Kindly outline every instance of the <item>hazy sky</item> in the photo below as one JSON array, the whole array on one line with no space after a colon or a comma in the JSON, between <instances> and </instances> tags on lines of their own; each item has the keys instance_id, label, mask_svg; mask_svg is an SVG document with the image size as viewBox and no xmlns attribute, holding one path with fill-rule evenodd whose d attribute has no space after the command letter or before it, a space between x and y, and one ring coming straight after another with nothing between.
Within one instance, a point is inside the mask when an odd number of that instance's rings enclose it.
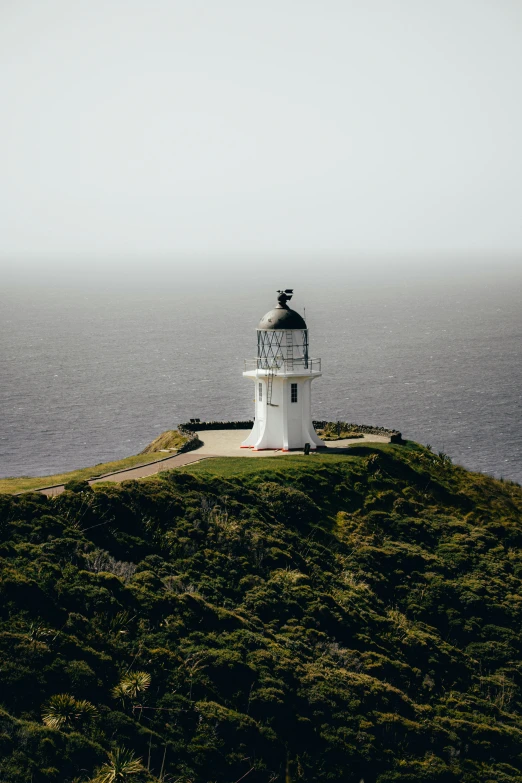
<instances>
[{"instance_id":1,"label":"hazy sky","mask_svg":"<svg viewBox=\"0 0 522 783\"><path fill-rule=\"evenodd\" d=\"M516 0L92 0L0 0L0 257L98 257L179 253L260 254L303 253L427 254L520 253L522 249L522 2Z\"/></svg>"}]
</instances>

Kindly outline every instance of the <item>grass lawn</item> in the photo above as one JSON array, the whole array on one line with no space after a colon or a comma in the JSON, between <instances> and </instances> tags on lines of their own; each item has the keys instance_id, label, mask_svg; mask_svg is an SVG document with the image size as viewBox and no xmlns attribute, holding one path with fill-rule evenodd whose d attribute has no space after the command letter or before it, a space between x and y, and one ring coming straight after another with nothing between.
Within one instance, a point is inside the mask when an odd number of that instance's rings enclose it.
<instances>
[{"instance_id":1,"label":"grass lawn","mask_svg":"<svg viewBox=\"0 0 522 783\"><path fill-rule=\"evenodd\" d=\"M107 473L140 466L169 456L166 452L155 451L147 454L142 453L115 461L103 463L93 466L78 469L70 472L40 477L29 477L7 478L0 479L0 493L14 493L36 489L57 484L63 484L72 480L86 480L100 476ZM179 435L178 447L187 440ZM170 443L174 443L171 437Z\"/></svg>"},{"instance_id":2,"label":"grass lawn","mask_svg":"<svg viewBox=\"0 0 522 783\"><path fill-rule=\"evenodd\" d=\"M365 456L376 451L389 452L394 450L414 447L415 444L406 444L398 446L393 444L369 443L350 447L350 454L335 454L312 453L307 457L302 454L273 457L252 458L234 457L217 457L203 460L199 463L191 464L175 469L193 475L210 477L217 476L226 478L264 473L275 475L283 475L289 472L304 470L319 470L335 464L345 463L359 456Z\"/></svg>"}]
</instances>

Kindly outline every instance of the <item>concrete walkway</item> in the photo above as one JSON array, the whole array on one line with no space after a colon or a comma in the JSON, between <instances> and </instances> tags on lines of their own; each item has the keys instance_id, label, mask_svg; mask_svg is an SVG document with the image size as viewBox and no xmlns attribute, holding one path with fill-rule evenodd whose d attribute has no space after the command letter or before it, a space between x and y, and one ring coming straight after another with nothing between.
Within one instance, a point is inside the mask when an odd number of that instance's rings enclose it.
<instances>
[{"instance_id":1,"label":"concrete walkway","mask_svg":"<svg viewBox=\"0 0 522 783\"><path fill-rule=\"evenodd\" d=\"M200 461L215 455L201 453L198 451L172 455L172 457L126 470L120 471L87 481L91 485L107 481L117 483L134 479L138 479L157 474L166 470ZM64 484L33 491L38 491L50 497L61 494L65 488Z\"/></svg>"},{"instance_id":2,"label":"concrete walkway","mask_svg":"<svg viewBox=\"0 0 522 783\"><path fill-rule=\"evenodd\" d=\"M303 449L290 452L283 452L279 450L272 450L254 451L248 448L240 448L241 443L248 435L249 430L205 430L197 433L204 445L197 450L198 454L218 456L249 457L287 456L289 454L296 454L303 453ZM371 442L389 443L389 437L380 435L365 435L361 439L349 439L327 442L327 448L326 453L342 453L354 445ZM321 449L321 453L325 453L325 449Z\"/></svg>"},{"instance_id":3,"label":"concrete walkway","mask_svg":"<svg viewBox=\"0 0 522 783\"><path fill-rule=\"evenodd\" d=\"M303 453L302 450L283 452L279 450L265 450L257 452L239 447L248 434L248 430L205 430L197 433L203 445L193 451L174 455L165 459L103 476L89 481L91 485L107 481L118 482L146 477L168 470L215 457L240 457L249 458L281 456ZM328 453L337 454L348 453L351 446L370 442L389 443L389 437L380 435L364 435L364 438L334 441L328 442L326 450L321 449L321 453ZM37 490L48 496L54 496L60 494L64 491L64 484Z\"/></svg>"}]
</instances>

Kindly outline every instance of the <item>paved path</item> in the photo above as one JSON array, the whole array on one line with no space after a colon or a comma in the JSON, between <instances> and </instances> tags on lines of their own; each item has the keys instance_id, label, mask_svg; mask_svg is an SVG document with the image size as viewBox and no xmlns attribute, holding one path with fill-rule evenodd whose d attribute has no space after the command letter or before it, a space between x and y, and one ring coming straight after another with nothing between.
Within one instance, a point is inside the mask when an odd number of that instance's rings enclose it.
<instances>
[{"instance_id":1,"label":"paved path","mask_svg":"<svg viewBox=\"0 0 522 783\"><path fill-rule=\"evenodd\" d=\"M175 455L171 457L91 480L90 485L108 481L115 482L120 482L133 479L138 479L157 474L164 471L214 457L233 457L258 458L278 456L282 457L298 453L303 451L283 452L279 450L266 450L255 452L250 449L241 449L240 444L248 435L248 430L205 430L197 433L203 445L193 451ZM380 435L364 435L364 438L334 441L328 443L326 451L322 450L322 453L349 453L350 447L358 444L372 442L389 442L389 437ZM64 491L64 484L38 490L48 496L54 496L60 494Z\"/></svg>"},{"instance_id":2,"label":"paved path","mask_svg":"<svg viewBox=\"0 0 522 783\"><path fill-rule=\"evenodd\" d=\"M182 466L215 456L210 454L203 454L198 451L178 454L158 462L154 462L94 479L88 481L90 485L108 481L113 482L120 482L133 479L137 479L157 474L163 471ZM34 491L39 491L48 496L55 496L61 494L64 490L64 484Z\"/></svg>"},{"instance_id":3,"label":"paved path","mask_svg":"<svg viewBox=\"0 0 522 783\"><path fill-rule=\"evenodd\" d=\"M141 478L153 475L177 467L179 467L211 457L216 455L205 454L205 456L198 451L177 454L168 459L158 462L151 463L124 471L118 475L96 479L88 482L91 484L99 483L105 481L121 481Z\"/></svg>"},{"instance_id":4,"label":"paved path","mask_svg":"<svg viewBox=\"0 0 522 783\"><path fill-rule=\"evenodd\" d=\"M280 450L273 450L253 451L248 448L240 448L241 443L248 435L249 430L207 430L198 432L199 439L204 443L196 452L202 454L211 454L215 456L227 456L256 458L276 456L286 456L290 454L303 453L303 450L288 452L284 452ZM337 453L344 452L352 446L367 442L389 442L389 437L380 435L364 435L364 438L333 441L327 442L327 453Z\"/></svg>"}]
</instances>

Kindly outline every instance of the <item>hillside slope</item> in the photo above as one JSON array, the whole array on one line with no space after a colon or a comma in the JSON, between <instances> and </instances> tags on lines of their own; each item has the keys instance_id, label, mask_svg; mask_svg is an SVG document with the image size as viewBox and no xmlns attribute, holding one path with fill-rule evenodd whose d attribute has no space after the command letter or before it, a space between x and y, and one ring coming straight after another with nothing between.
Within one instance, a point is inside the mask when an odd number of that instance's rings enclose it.
<instances>
[{"instance_id":1,"label":"hillside slope","mask_svg":"<svg viewBox=\"0 0 522 783\"><path fill-rule=\"evenodd\" d=\"M522 489L453 466L445 456L412 445L355 448L349 457L310 456L259 460L215 460L145 481L64 494L53 500L37 494L0 497L0 781L7 783L90 781L101 768L113 780L275 783L279 781L342 781L346 783L522 781Z\"/></svg>"}]
</instances>

